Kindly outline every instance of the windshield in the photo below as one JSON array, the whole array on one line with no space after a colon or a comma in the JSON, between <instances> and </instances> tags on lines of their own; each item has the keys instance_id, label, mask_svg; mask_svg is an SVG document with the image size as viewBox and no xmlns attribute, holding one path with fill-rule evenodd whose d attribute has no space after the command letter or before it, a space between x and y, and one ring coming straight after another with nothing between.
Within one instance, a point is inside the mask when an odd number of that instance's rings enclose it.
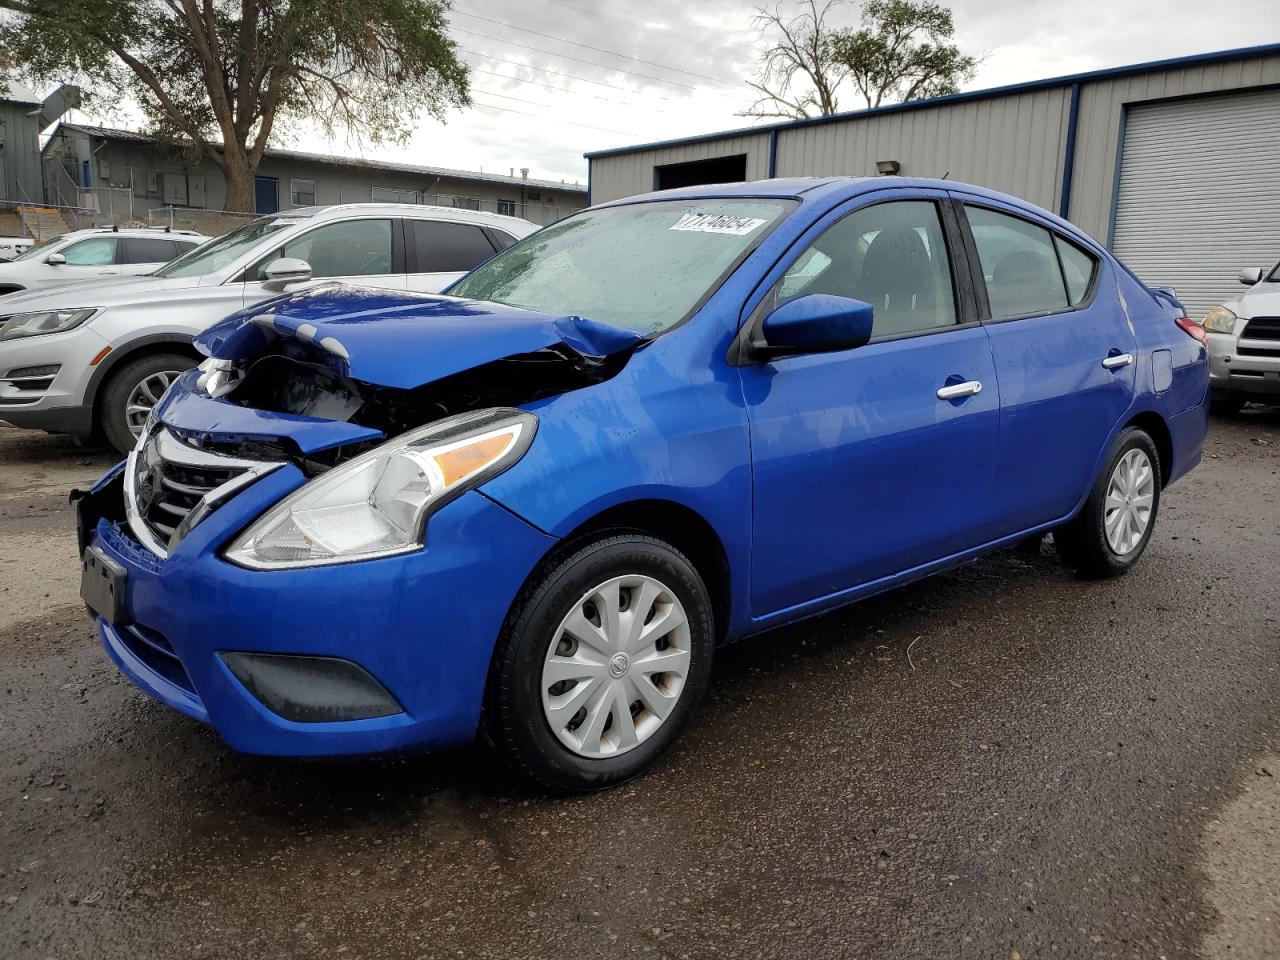
<instances>
[{"instance_id":1,"label":"windshield","mask_svg":"<svg viewBox=\"0 0 1280 960\"><path fill-rule=\"evenodd\" d=\"M173 260L154 272L153 276L168 277L189 277L202 276L221 269L255 248L262 239L302 221L297 218L284 218L272 217L255 220L236 230L200 245Z\"/></svg>"},{"instance_id":2,"label":"windshield","mask_svg":"<svg viewBox=\"0 0 1280 960\"><path fill-rule=\"evenodd\" d=\"M47 242L30 247L19 254L11 258L10 262L15 262L24 260L33 259L43 254L47 254L52 241Z\"/></svg>"},{"instance_id":3,"label":"windshield","mask_svg":"<svg viewBox=\"0 0 1280 960\"><path fill-rule=\"evenodd\" d=\"M449 295L497 302L559 315L575 315L646 333L660 332L680 323L717 284L723 275L795 205L791 200L717 199L643 203L588 211L547 227L476 269L448 290Z\"/></svg>"}]
</instances>

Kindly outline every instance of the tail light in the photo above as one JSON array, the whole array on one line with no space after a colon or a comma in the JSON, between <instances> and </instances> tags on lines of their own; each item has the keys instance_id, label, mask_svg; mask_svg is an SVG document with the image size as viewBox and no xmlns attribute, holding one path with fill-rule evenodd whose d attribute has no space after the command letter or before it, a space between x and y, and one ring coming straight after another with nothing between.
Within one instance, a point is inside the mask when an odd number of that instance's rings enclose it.
<instances>
[{"instance_id":1,"label":"tail light","mask_svg":"<svg viewBox=\"0 0 1280 960\"><path fill-rule=\"evenodd\" d=\"M1207 333L1203 325L1185 316L1181 316L1176 319L1176 324L1186 333L1202 345L1207 345Z\"/></svg>"}]
</instances>

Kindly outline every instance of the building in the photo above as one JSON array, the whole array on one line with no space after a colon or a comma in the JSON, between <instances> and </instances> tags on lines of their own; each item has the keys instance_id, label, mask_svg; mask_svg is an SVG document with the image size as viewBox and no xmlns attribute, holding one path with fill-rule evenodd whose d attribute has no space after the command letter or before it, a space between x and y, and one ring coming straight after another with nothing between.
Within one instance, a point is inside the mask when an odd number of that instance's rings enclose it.
<instances>
[{"instance_id":1,"label":"building","mask_svg":"<svg viewBox=\"0 0 1280 960\"><path fill-rule=\"evenodd\" d=\"M1196 317L1237 290L1236 275L1243 267L1268 266L1280 259L1280 44L1147 63L824 117L588 153L590 201L596 203L667 187L773 177L897 174L967 181L1017 195L1062 215L1106 243L1148 283L1173 286Z\"/></svg>"},{"instance_id":2,"label":"building","mask_svg":"<svg viewBox=\"0 0 1280 960\"><path fill-rule=\"evenodd\" d=\"M28 232L17 212L18 205L43 203L44 198L39 137L42 132L67 110L80 104L80 91L77 87L63 86L43 98L15 83L10 83L6 95L0 99L0 235L23 235Z\"/></svg>"},{"instance_id":3,"label":"building","mask_svg":"<svg viewBox=\"0 0 1280 960\"><path fill-rule=\"evenodd\" d=\"M336 157L281 149L266 150L256 180L256 213L274 213L296 207L370 201L422 203L491 211L543 224L553 222L586 205L586 189L582 185L528 178L527 171L505 175ZM108 222L142 221L204 226L220 218L225 196L223 175L208 157L192 162L178 149L136 132L61 122L43 147L45 197L50 204L101 211Z\"/></svg>"}]
</instances>

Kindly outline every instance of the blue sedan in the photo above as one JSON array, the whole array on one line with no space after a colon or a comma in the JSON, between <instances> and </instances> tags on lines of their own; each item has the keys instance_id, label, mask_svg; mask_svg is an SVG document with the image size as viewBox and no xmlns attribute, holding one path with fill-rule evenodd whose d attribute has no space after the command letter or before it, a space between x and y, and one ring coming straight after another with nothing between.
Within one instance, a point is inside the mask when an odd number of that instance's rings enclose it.
<instances>
[{"instance_id":1,"label":"blue sedan","mask_svg":"<svg viewBox=\"0 0 1280 960\"><path fill-rule=\"evenodd\" d=\"M939 180L826 178L771 181L656 193L586 210L513 245L438 297L319 284L225 319L196 340L209 359L178 381L157 407L131 456L78 498L84 594L107 651L124 673L155 698L216 728L232 747L257 754L315 756L426 749L467 742L481 730L516 769L557 791L608 787L642 771L676 738L704 692L717 645L821 613L1051 531L1062 560L1086 577L1121 575L1140 559L1153 533L1163 490L1198 464L1206 429L1207 369L1204 328L1186 318L1173 294L1148 288L1096 241L1044 210L984 189Z\"/></svg>"}]
</instances>

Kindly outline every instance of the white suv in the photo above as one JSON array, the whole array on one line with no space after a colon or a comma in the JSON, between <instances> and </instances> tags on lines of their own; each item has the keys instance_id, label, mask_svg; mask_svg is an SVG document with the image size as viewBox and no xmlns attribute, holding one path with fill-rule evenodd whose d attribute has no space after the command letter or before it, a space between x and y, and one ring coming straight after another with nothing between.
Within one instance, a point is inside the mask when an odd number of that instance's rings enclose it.
<instances>
[{"instance_id":1,"label":"white suv","mask_svg":"<svg viewBox=\"0 0 1280 960\"><path fill-rule=\"evenodd\" d=\"M9 262L0 263L0 295L76 282L147 274L209 239L192 231L105 228L74 231L63 235L42 246L29 248Z\"/></svg>"},{"instance_id":2,"label":"white suv","mask_svg":"<svg viewBox=\"0 0 1280 960\"><path fill-rule=\"evenodd\" d=\"M390 289L438 292L492 255L538 229L528 221L480 211L400 204L354 204L296 209L255 220L168 263L149 276L82 284L38 293L18 293L0 299L0 423L84 436L99 429L120 452L128 452L153 406L173 379L203 359L191 346L193 336L229 314L315 279L337 280Z\"/></svg>"}]
</instances>

